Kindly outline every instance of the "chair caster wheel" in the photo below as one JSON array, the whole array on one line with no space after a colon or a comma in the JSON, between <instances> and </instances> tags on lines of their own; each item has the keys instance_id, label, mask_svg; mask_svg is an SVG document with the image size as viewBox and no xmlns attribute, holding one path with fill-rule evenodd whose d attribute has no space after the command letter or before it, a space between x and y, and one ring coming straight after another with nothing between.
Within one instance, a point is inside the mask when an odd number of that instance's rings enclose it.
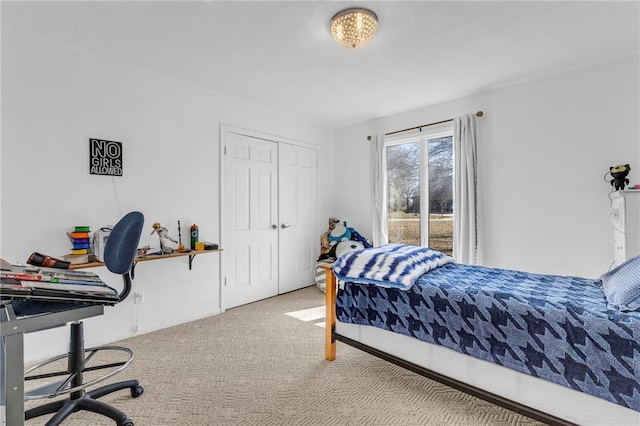
<instances>
[{"instance_id":1,"label":"chair caster wheel","mask_svg":"<svg viewBox=\"0 0 640 426\"><path fill-rule=\"evenodd\" d=\"M143 394L144 390L145 389L141 386L136 386L131 388L131 396L134 398L136 398Z\"/></svg>"},{"instance_id":2,"label":"chair caster wheel","mask_svg":"<svg viewBox=\"0 0 640 426\"><path fill-rule=\"evenodd\" d=\"M128 419L127 419L119 426L134 426L134 422L132 420Z\"/></svg>"}]
</instances>

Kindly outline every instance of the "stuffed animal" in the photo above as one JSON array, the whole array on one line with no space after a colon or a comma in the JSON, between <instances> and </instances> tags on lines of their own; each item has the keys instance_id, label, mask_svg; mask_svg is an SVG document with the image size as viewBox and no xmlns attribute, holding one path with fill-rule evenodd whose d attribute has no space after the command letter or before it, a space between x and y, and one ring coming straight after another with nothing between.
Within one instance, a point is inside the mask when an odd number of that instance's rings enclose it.
<instances>
[{"instance_id":1,"label":"stuffed animal","mask_svg":"<svg viewBox=\"0 0 640 426\"><path fill-rule=\"evenodd\" d=\"M322 265L329 265L333 263L337 257L344 253L351 251L365 248L364 244L358 241L350 240L345 240L338 243L334 243L331 247L329 252L321 254L316 266L315 281L318 288L324 293L326 289L326 273Z\"/></svg>"},{"instance_id":2,"label":"stuffed animal","mask_svg":"<svg viewBox=\"0 0 640 426\"><path fill-rule=\"evenodd\" d=\"M361 242L352 240L347 240L337 243L335 253L336 258L345 253L355 250L359 250L365 248Z\"/></svg>"},{"instance_id":3,"label":"stuffed animal","mask_svg":"<svg viewBox=\"0 0 640 426\"><path fill-rule=\"evenodd\" d=\"M344 243L343 249L348 247L348 243L356 243L356 248L371 248L371 243L353 228L347 226L347 221L341 222L336 218L329 218L329 230L324 233L321 238L321 252L318 258L318 261L328 260L335 260L337 256L336 252L339 245Z\"/></svg>"},{"instance_id":4,"label":"stuffed animal","mask_svg":"<svg viewBox=\"0 0 640 426\"><path fill-rule=\"evenodd\" d=\"M363 245L364 248L371 248L372 244L364 237L355 230L355 229L351 228L351 240L359 242Z\"/></svg>"},{"instance_id":5,"label":"stuffed animal","mask_svg":"<svg viewBox=\"0 0 640 426\"><path fill-rule=\"evenodd\" d=\"M339 222L336 223L333 230L329 234L329 240L332 242L340 242L346 240L351 240L351 229L353 228L348 228L346 221L341 223Z\"/></svg>"},{"instance_id":6,"label":"stuffed animal","mask_svg":"<svg viewBox=\"0 0 640 426\"><path fill-rule=\"evenodd\" d=\"M617 190L624 190L625 184L629 185L629 179L626 178L630 170L629 164L624 165L619 165L610 167L610 173L613 178L610 182L611 186L612 186Z\"/></svg>"},{"instance_id":7,"label":"stuffed animal","mask_svg":"<svg viewBox=\"0 0 640 426\"><path fill-rule=\"evenodd\" d=\"M328 229L321 237L321 251L320 249L321 256L329 252L332 247L331 241L329 235L334 229L336 224L339 223L339 219L334 217L328 218Z\"/></svg>"}]
</instances>

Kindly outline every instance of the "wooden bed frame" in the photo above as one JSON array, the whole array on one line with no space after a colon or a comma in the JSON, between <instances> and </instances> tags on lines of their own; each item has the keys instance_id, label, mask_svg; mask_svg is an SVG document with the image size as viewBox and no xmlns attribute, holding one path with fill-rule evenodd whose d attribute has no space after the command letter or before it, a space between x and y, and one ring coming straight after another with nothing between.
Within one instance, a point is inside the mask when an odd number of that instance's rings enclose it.
<instances>
[{"instance_id":1,"label":"wooden bed frame","mask_svg":"<svg viewBox=\"0 0 640 426\"><path fill-rule=\"evenodd\" d=\"M337 281L330 264L322 265L325 270L326 277L325 300L326 309L325 350L325 359L333 362L336 358L336 342L340 341L433 380L544 423L555 425L640 425L640 412L635 411L593 396L454 351L450 349L374 327L336 322L336 307Z\"/></svg>"}]
</instances>

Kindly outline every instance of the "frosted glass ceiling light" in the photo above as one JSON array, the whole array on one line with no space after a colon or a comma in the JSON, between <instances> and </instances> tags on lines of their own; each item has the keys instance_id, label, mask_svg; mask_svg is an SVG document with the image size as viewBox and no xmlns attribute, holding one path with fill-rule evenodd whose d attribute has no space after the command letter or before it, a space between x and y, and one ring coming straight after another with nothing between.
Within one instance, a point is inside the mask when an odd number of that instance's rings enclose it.
<instances>
[{"instance_id":1,"label":"frosted glass ceiling light","mask_svg":"<svg viewBox=\"0 0 640 426\"><path fill-rule=\"evenodd\" d=\"M376 14L369 10L360 8L352 8L341 11L332 17L331 22L331 32L335 40L344 47L351 48L357 48L363 46L370 41L376 32L378 21Z\"/></svg>"}]
</instances>

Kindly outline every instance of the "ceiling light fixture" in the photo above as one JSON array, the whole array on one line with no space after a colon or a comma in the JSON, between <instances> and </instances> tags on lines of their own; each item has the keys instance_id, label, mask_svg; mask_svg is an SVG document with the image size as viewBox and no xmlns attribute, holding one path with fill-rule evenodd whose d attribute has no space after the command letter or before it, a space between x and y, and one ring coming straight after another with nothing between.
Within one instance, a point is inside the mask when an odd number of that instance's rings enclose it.
<instances>
[{"instance_id":1,"label":"ceiling light fixture","mask_svg":"<svg viewBox=\"0 0 640 426\"><path fill-rule=\"evenodd\" d=\"M362 47L370 41L376 32L378 22L378 18L376 14L368 9L358 8L352 8L341 11L332 17L331 21L331 32L335 40L344 47L351 48L355 48Z\"/></svg>"}]
</instances>

